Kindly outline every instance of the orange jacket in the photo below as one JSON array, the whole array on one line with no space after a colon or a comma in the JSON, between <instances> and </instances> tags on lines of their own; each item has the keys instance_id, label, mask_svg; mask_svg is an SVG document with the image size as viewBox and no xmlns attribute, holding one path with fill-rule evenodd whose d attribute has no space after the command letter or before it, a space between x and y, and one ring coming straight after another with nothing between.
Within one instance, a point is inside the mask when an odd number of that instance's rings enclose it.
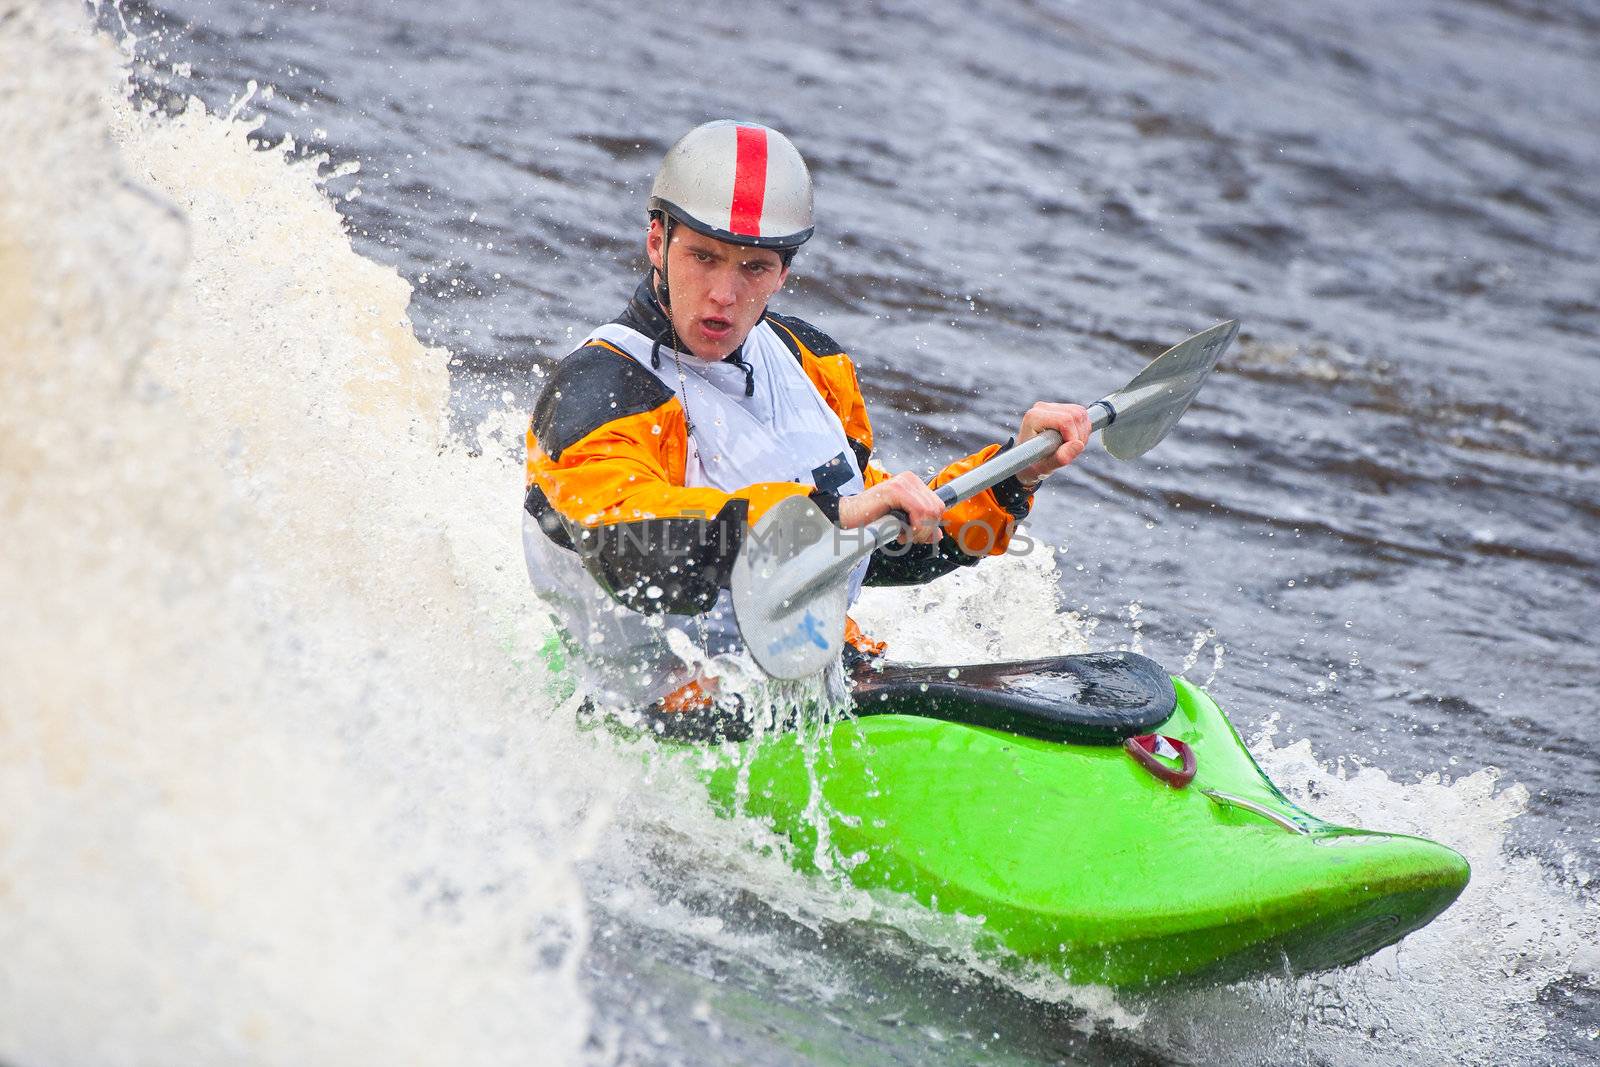
<instances>
[{"instance_id":1,"label":"orange jacket","mask_svg":"<svg viewBox=\"0 0 1600 1067\"><path fill-rule=\"evenodd\" d=\"M692 614L709 609L726 582L746 529L782 498L807 494L837 522L838 497L797 482L758 483L733 492L684 485L688 432L682 404L673 391L619 348L598 340L576 349L555 366L537 399L527 435L527 509L554 543L579 552L591 574L620 602L638 611ZM888 547L875 554L864 580L869 585L916 584L1005 551L1014 523L1026 516L1032 499L1014 478L947 510L940 544ZM890 476L872 463L873 433L851 359L830 337L800 319L769 313L766 317L840 421L869 487ZM667 321L645 281L617 321L647 336L662 336ZM946 467L929 484L939 486L1009 446L991 445Z\"/></svg>"}]
</instances>

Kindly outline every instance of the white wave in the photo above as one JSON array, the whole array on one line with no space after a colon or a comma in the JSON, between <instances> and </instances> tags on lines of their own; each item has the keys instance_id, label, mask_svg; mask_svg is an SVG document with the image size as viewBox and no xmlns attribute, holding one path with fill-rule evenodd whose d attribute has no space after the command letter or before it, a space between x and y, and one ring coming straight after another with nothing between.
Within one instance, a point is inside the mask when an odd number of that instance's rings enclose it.
<instances>
[{"instance_id":1,"label":"white wave","mask_svg":"<svg viewBox=\"0 0 1600 1067\"><path fill-rule=\"evenodd\" d=\"M1265 771L1299 804L1334 822L1432 838L1459 851L1471 863L1472 879L1462 896L1435 922L1351 968L1290 981L1265 982L1173 998L1162 1005L1173 1047L1202 1048L1222 1037L1240 1062L1279 1063L1291 1049L1304 1049L1330 1062L1368 1064L1411 1062L1490 1064L1550 1062L1549 1034L1540 995L1556 981L1593 982L1600 970L1600 905L1567 878L1512 848L1509 839L1514 821L1527 810L1528 792L1519 784L1502 785L1498 771L1488 767L1452 780L1434 773L1413 782L1398 781L1381 769L1357 763L1326 765L1303 739L1277 748L1271 726L1250 745Z\"/></svg>"},{"instance_id":2,"label":"white wave","mask_svg":"<svg viewBox=\"0 0 1600 1067\"><path fill-rule=\"evenodd\" d=\"M118 55L74 20L70 5L0 4L0 368L0 601L7 606L0 660L0 1057L10 1063L480 1063L572 1061L588 1033L588 1005L577 978L588 920L573 865L594 825L570 816L558 771L571 728L552 729L533 660L546 626L527 598L514 532L520 476L510 455L472 456L445 435L446 353L421 346L410 329L406 282L354 252L319 182L320 161L251 145L248 125L197 106L170 120L129 105Z\"/></svg>"},{"instance_id":3,"label":"white wave","mask_svg":"<svg viewBox=\"0 0 1600 1067\"><path fill-rule=\"evenodd\" d=\"M959 570L924 586L866 589L852 614L869 634L888 641L891 661L969 663L1089 652L1100 620L1071 611L1062 611L1058 603L1059 576L1056 553L1049 544L1032 540L1023 527L1007 555L986 560L976 567Z\"/></svg>"}]
</instances>

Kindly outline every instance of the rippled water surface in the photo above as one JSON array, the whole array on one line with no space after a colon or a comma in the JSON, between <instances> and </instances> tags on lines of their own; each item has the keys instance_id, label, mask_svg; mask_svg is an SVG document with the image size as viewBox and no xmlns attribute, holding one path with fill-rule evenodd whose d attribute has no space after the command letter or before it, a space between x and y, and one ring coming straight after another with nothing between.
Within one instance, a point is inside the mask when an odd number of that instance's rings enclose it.
<instances>
[{"instance_id":1,"label":"rippled water surface","mask_svg":"<svg viewBox=\"0 0 1600 1067\"><path fill-rule=\"evenodd\" d=\"M139 38L134 76L143 96L172 111L186 95L264 120L254 137L361 166L324 182L362 258L395 268L413 287L409 314L422 341L448 350L452 424L475 440L498 411L525 411L548 365L622 305L642 265L643 198L661 153L688 127L720 114L752 118L788 132L813 166L819 235L800 255L782 309L815 321L854 353L886 463L920 469L1004 436L1032 399L1089 400L1119 385L1168 344L1227 317L1242 320L1242 338L1174 437L1136 465L1094 451L1040 497L1030 532L1057 549L877 606L884 635L910 658L1039 654L1036 643L1137 647L1208 686L1277 779L1319 813L1431 835L1468 853L1489 901L1452 931L1458 961L1436 982L1427 943L1333 977L1138 1001L1074 993L983 965L950 932L796 876L690 808L699 803L687 775L658 767L614 794L585 779L540 803L600 795L611 823L569 850L586 914L579 988L589 1018L581 1055L601 1063L1397 1062L1419 1046L1442 1060L1573 1062L1600 1048L1600 1003L1593 988L1600 765L1593 694L1600 683L1600 101L1600 18L1581 0L1328 5L1032 2L723 5L168 1L102 10L107 33ZM516 552L514 483L501 510L470 517ZM306 258L303 285L339 289L343 261ZM536 695L514 713L564 724L569 712ZM478 494L429 499L445 513L483 502ZM259 322L294 343L292 315ZM592 758L566 737L568 763Z\"/></svg>"}]
</instances>

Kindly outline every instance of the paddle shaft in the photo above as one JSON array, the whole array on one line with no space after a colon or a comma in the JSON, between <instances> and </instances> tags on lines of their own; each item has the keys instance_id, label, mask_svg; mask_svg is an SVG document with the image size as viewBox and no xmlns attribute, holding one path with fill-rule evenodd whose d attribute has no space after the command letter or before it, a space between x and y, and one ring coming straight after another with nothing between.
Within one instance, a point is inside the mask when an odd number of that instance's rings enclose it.
<instances>
[{"instance_id":1,"label":"paddle shaft","mask_svg":"<svg viewBox=\"0 0 1600 1067\"><path fill-rule=\"evenodd\" d=\"M810 678L837 658L843 641L852 574L868 557L903 533L905 516L889 514L859 528L842 529L808 498L797 496L778 501L751 529L730 570L729 587L740 633L757 664L773 678ZM1091 428L1108 454L1123 461L1140 457L1161 442L1187 410L1223 352L1239 332L1239 323L1231 320L1191 336L1150 361L1126 386L1088 405ZM1048 431L1026 441L934 491L947 509L1043 460L1062 444L1060 435Z\"/></svg>"},{"instance_id":2,"label":"paddle shaft","mask_svg":"<svg viewBox=\"0 0 1600 1067\"><path fill-rule=\"evenodd\" d=\"M1018 473L1054 452L1063 441L1055 430L1046 430L1023 444L1013 447L936 489L936 493L947 509ZM793 589L779 592L781 599L790 601L802 597L839 579L861 560L900 535L907 523L904 514L896 511L877 519L861 530L854 544L847 547L844 537L837 538L830 551L831 559L808 575ZM1116 419L1114 409L1103 400L1089 405L1092 432L1102 429Z\"/></svg>"},{"instance_id":3,"label":"paddle shaft","mask_svg":"<svg viewBox=\"0 0 1600 1067\"><path fill-rule=\"evenodd\" d=\"M1055 430L1047 430L1023 444L1008 450L940 487L935 492L947 508L963 501L1018 473L1054 452L1063 440ZM1110 424L1115 416L1110 406L1103 401L1097 401L1089 406L1092 433ZM880 518L874 526L886 521ZM899 534L897 527L891 536Z\"/></svg>"}]
</instances>

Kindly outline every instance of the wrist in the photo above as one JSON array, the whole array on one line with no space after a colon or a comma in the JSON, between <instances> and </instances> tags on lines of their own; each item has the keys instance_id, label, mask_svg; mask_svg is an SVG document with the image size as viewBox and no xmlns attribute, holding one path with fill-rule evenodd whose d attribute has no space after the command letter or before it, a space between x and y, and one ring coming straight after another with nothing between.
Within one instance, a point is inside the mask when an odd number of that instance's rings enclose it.
<instances>
[{"instance_id":1,"label":"wrist","mask_svg":"<svg viewBox=\"0 0 1600 1067\"><path fill-rule=\"evenodd\" d=\"M866 524L862 518L862 509L865 503L862 498L863 494L854 494L840 497L837 509L836 518L837 523L841 528L850 529Z\"/></svg>"}]
</instances>

